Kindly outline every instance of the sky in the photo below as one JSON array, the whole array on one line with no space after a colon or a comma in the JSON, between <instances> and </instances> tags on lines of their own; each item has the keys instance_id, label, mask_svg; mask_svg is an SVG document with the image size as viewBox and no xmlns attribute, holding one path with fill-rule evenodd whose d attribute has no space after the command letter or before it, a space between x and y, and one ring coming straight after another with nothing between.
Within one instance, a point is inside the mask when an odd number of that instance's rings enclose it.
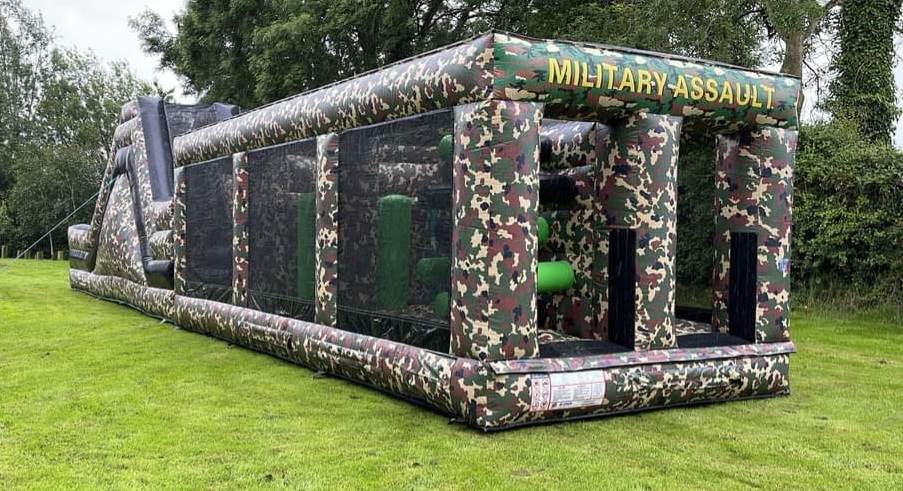
<instances>
[{"instance_id":1,"label":"sky","mask_svg":"<svg viewBox=\"0 0 903 491\"><path fill-rule=\"evenodd\" d=\"M194 102L193 98L183 94L177 75L168 70L162 71L158 69L158 58L142 52L137 36L128 26L128 19L137 15L151 5L153 10L161 14L166 19L172 19L174 13L183 7L186 0L81 0L22 0L25 6L42 14L47 24L53 26L60 44L94 52L100 58L109 61L126 60L138 76L150 82L157 80L164 89L175 89L176 100L182 102ZM896 126L895 145L903 149L903 115ZM895 76L899 94L903 94L903 63L895 67ZM810 110L803 110L803 120L813 118ZM806 96L807 101L815 101L815 93L807 91Z\"/></svg>"}]
</instances>

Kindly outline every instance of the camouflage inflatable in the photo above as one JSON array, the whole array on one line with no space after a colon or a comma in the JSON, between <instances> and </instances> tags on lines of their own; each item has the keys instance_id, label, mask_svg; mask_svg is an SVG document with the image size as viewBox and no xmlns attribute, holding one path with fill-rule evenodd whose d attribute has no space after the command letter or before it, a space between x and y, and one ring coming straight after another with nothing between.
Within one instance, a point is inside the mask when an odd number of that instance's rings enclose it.
<instances>
[{"instance_id":1,"label":"camouflage inflatable","mask_svg":"<svg viewBox=\"0 0 903 491\"><path fill-rule=\"evenodd\" d=\"M789 274L792 177L800 84L797 78L679 57L590 44L529 39L502 33L490 33L245 113L230 105L178 106L145 97L124 106L92 222L69 228L72 288L130 306L183 327L367 385L430 407L484 430L717 401L759 398L789 394ZM676 180L681 132L709 133L717 149L711 310L675 307Z\"/></svg>"}]
</instances>

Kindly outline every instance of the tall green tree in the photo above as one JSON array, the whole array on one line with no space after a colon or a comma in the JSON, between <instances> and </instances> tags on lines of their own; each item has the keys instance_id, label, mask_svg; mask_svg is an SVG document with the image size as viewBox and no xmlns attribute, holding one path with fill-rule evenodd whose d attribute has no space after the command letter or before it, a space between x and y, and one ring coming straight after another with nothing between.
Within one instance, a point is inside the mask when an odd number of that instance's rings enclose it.
<instances>
[{"instance_id":1,"label":"tall green tree","mask_svg":"<svg viewBox=\"0 0 903 491\"><path fill-rule=\"evenodd\" d=\"M104 64L93 55L53 46L53 35L39 17L23 7L17 0L0 0L0 62L0 173L3 177L0 189L0 242L13 244L15 248L24 248L96 191L102 175L122 104L138 95L150 92L151 88L137 79L124 63ZM65 227L51 236L51 241L40 246L46 250L52 242L56 248L65 246ZM75 220L86 221L92 209L88 207Z\"/></svg>"},{"instance_id":2,"label":"tall green tree","mask_svg":"<svg viewBox=\"0 0 903 491\"><path fill-rule=\"evenodd\" d=\"M901 0L843 0L838 31L840 50L831 65L837 75L831 85L831 99L828 105L836 118L854 122L862 136L871 142L890 143L899 113L896 101L893 71L894 61L894 31L901 14Z\"/></svg>"},{"instance_id":3,"label":"tall green tree","mask_svg":"<svg viewBox=\"0 0 903 491\"><path fill-rule=\"evenodd\" d=\"M178 31L174 34L168 31L166 21L158 13L148 10L130 21L148 53L160 56L161 66L172 69L184 79L186 91L200 95L206 101L223 100L251 107L380 66L453 41L488 27L490 18L501 15L505 9L514 10L516 3L509 0L466 0L451 2L439 0L188 0L184 10L173 19Z\"/></svg>"},{"instance_id":4,"label":"tall green tree","mask_svg":"<svg viewBox=\"0 0 903 491\"><path fill-rule=\"evenodd\" d=\"M41 98L40 83L48 74L52 38L41 18L23 7L18 0L0 0L0 204L12 184L11 167L18 155L23 142L28 139L33 130L34 117Z\"/></svg>"},{"instance_id":5,"label":"tall green tree","mask_svg":"<svg viewBox=\"0 0 903 491\"><path fill-rule=\"evenodd\" d=\"M640 2L625 0L591 1L557 0L534 0L526 3L530 7L516 18L503 20L513 22L511 26L499 25L530 36L602 43L714 60L746 66L756 65L759 61L761 44L764 39L757 3L752 0L699 0L695 1L651 0Z\"/></svg>"}]
</instances>

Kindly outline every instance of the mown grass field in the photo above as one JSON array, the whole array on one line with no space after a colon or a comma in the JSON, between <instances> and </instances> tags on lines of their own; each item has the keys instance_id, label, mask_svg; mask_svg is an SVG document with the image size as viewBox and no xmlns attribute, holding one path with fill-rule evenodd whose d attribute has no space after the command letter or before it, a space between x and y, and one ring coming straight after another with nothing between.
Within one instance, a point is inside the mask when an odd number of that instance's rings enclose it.
<instances>
[{"instance_id":1,"label":"mown grass field","mask_svg":"<svg viewBox=\"0 0 903 491\"><path fill-rule=\"evenodd\" d=\"M345 381L316 376L309 370L160 323L130 309L69 291L66 264L48 261L0 262L0 489L531 489L687 490L810 489L903 490L903 327L864 316L796 315L792 328L799 352L792 360L792 397L653 412L638 415L537 427L489 435L449 423L440 415Z\"/></svg>"}]
</instances>

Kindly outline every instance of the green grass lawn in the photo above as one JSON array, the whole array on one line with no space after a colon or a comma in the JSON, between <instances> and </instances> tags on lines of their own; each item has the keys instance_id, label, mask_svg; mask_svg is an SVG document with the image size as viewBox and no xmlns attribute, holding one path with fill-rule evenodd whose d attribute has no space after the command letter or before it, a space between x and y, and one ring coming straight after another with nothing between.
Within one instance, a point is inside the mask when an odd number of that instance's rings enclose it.
<instances>
[{"instance_id":1,"label":"green grass lawn","mask_svg":"<svg viewBox=\"0 0 903 491\"><path fill-rule=\"evenodd\" d=\"M824 318L811 314L794 317L793 332L799 353L792 358L792 397L722 404L528 428L488 435L460 425L449 425L445 417L352 383L320 376L304 368L164 324L128 309L69 290L66 264L48 261L0 262L0 489L610 489L638 490L761 489L903 489L903 327L860 316Z\"/></svg>"}]
</instances>

